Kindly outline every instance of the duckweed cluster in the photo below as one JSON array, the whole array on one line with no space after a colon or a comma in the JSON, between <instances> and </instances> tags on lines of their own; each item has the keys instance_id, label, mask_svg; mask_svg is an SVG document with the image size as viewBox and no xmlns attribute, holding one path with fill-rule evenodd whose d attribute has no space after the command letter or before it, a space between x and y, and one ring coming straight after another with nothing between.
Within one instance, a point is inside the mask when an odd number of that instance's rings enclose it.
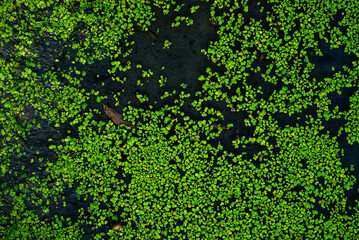
<instances>
[{"instance_id":1,"label":"duckweed cluster","mask_svg":"<svg viewBox=\"0 0 359 240\"><path fill-rule=\"evenodd\" d=\"M185 1L181 5L172 0L43 1L39 0L7 1L0 2L0 123L1 149L0 237L6 239L324 239L358 239L359 233L357 163L344 163L344 146L359 147L358 34L358 9L356 1L271 1L254 3L245 0ZM154 49L158 45L162 54L175 54L177 40L171 38L160 28L155 32L152 27L160 16L172 16L173 21L166 24L167 31L184 31L195 26L201 10L208 9L209 18L219 38L200 51L208 61L201 75L184 83L177 82L147 62L136 63L129 60L137 49L138 36L148 36ZM350 63L322 74L314 74L321 64L317 59L327 55L323 46L332 51L340 49L350 59ZM104 100L136 127L116 125L104 114L101 104ZM107 62L104 75L96 74L92 83L90 69L102 62ZM347 106L334 106L333 95L346 96ZM49 128L56 132L51 137L33 138L37 133ZM328 123L342 123L337 132L327 129ZM161 94L154 100L153 88ZM132 92L131 98L125 97L124 91Z\"/></svg>"}]
</instances>

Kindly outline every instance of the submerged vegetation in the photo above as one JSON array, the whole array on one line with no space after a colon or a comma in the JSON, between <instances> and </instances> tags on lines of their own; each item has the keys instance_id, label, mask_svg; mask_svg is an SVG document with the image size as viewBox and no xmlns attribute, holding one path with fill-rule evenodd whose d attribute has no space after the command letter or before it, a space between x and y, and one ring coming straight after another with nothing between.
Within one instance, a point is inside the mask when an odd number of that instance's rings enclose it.
<instances>
[{"instance_id":1,"label":"submerged vegetation","mask_svg":"<svg viewBox=\"0 0 359 240\"><path fill-rule=\"evenodd\" d=\"M348 156L347 151L359 148L359 87L358 9L356 1L266 1L187 0L180 4L172 0L43 1L39 0L13 1L5 0L0 3L0 129L1 149L0 238L11 239L293 239L359 239L358 155ZM207 31L216 31L216 40L198 39ZM201 21L205 15L210 27ZM199 73L190 73L200 67Z\"/></svg>"}]
</instances>

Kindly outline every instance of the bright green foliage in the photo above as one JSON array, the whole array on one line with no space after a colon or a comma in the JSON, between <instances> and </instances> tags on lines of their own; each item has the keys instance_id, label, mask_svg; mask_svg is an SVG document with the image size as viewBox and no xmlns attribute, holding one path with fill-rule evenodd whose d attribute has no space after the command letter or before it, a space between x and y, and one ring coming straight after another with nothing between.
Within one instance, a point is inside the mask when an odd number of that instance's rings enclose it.
<instances>
[{"instance_id":1,"label":"bright green foliage","mask_svg":"<svg viewBox=\"0 0 359 240\"><path fill-rule=\"evenodd\" d=\"M88 226L93 232L106 229L90 236L95 239L225 239L358 239L358 200L353 207L348 205L348 192L357 194L356 177L342 163L344 150L339 147L339 138L344 130L350 145L359 144L359 90L355 89L349 99L348 111L333 105L332 95L341 94L345 88L358 88L358 61L338 71L333 65L331 75L317 80L311 74L316 67L312 60L314 55L323 56L318 39L322 39L332 49L342 48L347 53L358 57L358 8L355 1L268 1L270 11L263 13L261 2L257 2L265 19L246 18L250 6L247 0L200 1L192 6L172 0L163 1L157 0L59 1L21 0L0 2L0 45L2 52L0 59L0 95L1 177L5 179L0 196L1 217L0 222L0 239L82 239ZM190 28L205 4L209 4L210 20L217 30L218 39L200 52L222 70L217 72L214 67L205 66L205 73L196 79L199 86L194 94L190 91L192 82L178 83L146 62L132 63L129 58L136 46L136 31L148 31L159 10L174 17L168 25L174 31ZM27 139L30 132L40 130L46 124L57 130L69 129L61 141L44 140L48 151L56 152L57 160L36 156L26 163ZM36 49L45 37L57 46L54 61L72 60L67 69L44 67ZM77 199L87 201L89 208L79 208L76 221L55 214L51 220L52 206L65 207L69 204L63 193L69 189ZM111 86L92 88L87 70L100 59L110 63L104 71L111 75ZM98 108L105 99L121 109L123 118L134 126L116 125ZM346 121L337 134L329 133L324 126L331 119ZM177 46L175 39L159 42L161 54L173 53ZM133 98L137 105L122 100L129 87ZM146 94L158 87L162 95L155 99ZM146 89L145 81L155 76L151 90ZM111 230L113 222L121 223L121 229ZM344 17L339 22L332 24L339 14ZM29 166L40 166L32 173ZM268 93L268 86L276 88ZM283 118L291 124L283 124Z\"/></svg>"},{"instance_id":2,"label":"bright green foliage","mask_svg":"<svg viewBox=\"0 0 359 240\"><path fill-rule=\"evenodd\" d=\"M348 134L347 139L349 144L354 144L354 142L355 142L359 143L359 91L356 91L350 98L350 110L345 113L345 118L347 122L345 126L345 130Z\"/></svg>"}]
</instances>

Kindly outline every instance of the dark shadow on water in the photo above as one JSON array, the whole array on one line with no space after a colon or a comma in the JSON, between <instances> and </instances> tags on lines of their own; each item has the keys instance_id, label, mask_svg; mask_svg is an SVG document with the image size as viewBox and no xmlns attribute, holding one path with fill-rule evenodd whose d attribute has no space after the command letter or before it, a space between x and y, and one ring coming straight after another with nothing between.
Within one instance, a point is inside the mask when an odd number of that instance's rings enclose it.
<instances>
[{"instance_id":1,"label":"dark shadow on water","mask_svg":"<svg viewBox=\"0 0 359 240\"><path fill-rule=\"evenodd\" d=\"M344 47L334 49L330 49L330 44L319 38L318 43L319 41L318 48L322 50L323 56L318 56L312 51L308 50L309 56L309 61L315 64L315 68L310 73L311 78L317 78L318 82L322 81L326 78L331 77L339 70L343 71L343 65L351 68L353 67L352 62L358 59L355 55L346 53L344 51ZM333 72L332 67L334 67L334 71Z\"/></svg>"},{"instance_id":2,"label":"dark shadow on water","mask_svg":"<svg viewBox=\"0 0 359 240\"><path fill-rule=\"evenodd\" d=\"M357 87L353 87L349 88L343 88L340 90L341 92L340 96L337 92L333 92L327 95L331 101L331 104L329 108L332 112L334 110L335 106L338 106L340 112L346 111L350 109L350 102L349 100L352 95L353 94L354 94L357 89Z\"/></svg>"}]
</instances>

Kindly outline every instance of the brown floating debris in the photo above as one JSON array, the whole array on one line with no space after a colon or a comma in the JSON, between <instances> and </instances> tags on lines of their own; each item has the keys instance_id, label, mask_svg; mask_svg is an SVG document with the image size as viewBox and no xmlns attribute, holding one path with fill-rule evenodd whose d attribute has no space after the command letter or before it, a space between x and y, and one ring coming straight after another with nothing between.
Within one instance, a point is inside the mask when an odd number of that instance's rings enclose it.
<instances>
[{"instance_id":1,"label":"brown floating debris","mask_svg":"<svg viewBox=\"0 0 359 240\"><path fill-rule=\"evenodd\" d=\"M117 112L110 107L101 102L103 106L105 112L111 119L116 125L126 125L124 126L134 127L132 123L123 119L122 115Z\"/></svg>"},{"instance_id":2,"label":"brown floating debris","mask_svg":"<svg viewBox=\"0 0 359 240\"><path fill-rule=\"evenodd\" d=\"M259 62L262 62L264 58L264 54L263 53L260 57Z\"/></svg>"},{"instance_id":3,"label":"brown floating debris","mask_svg":"<svg viewBox=\"0 0 359 240\"><path fill-rule=\"evenodd\" d=\"M117 223L113 225L112 228L115 232L116 231L122 228L122 225L118 223Z\"/></svg>"},{"instance_id":4,"label":"brown floating debris","mask_svg":"<svg viewBox=\"0 0 359 240\"><path fill-rule=\"evenodd\" d=\"M280 31L282 26L280 22L278 21L280 20L276 21L277 25L274 27L279 31Z\"/></svg>"},{"instance_id":5,"label":"brown floating debris","mask_svg":"<svg viewBox=\"0 0 359 240\"><path fill-rule=\"evenodd\" d=\"M153 40L157 40L157 37L156 36L152 31L148 30L147 32Z\"/></svg>"},{"instance_id":6,"label":"brown floating debris","mask_svg":"<svg viewBox=\"0 0 359 240\"><path fill-rule=\"evenodd\" d=\"M223 128L221 129L228 130L228 127L226 125L222 124L217 124L213 123L212 125L214 129Z\"/></svg>"}]
</instances>

